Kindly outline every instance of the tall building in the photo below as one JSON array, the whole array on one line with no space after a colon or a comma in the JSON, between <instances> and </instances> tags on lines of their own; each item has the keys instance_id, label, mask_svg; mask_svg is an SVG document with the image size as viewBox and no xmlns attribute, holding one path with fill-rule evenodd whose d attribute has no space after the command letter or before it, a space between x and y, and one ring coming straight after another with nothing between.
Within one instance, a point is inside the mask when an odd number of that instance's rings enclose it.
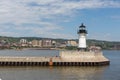
<instances>
[{"instance_id":1,"label":"tall building","mask_svg":"<svg viewBox=\"0 0 120 80\"><path fill-rule=\"evenodd\" d=\"M47 40L49 39L45 40L47 39L43 40L42 45L44 47L52 47L52 40Z\"/></svg>"},{"instance_id":2,"label":"tall building","mask_svg":"<svg viewBox=\"0 0 120 80\"><path fill-rule=\"evenodd\" d=\"M86 43L86 35L87 33L86 26L83 25L83 22L80 27L79 25L79 32L78 30L79 40L78 49L81 50L85 50L87 48Z\"/></svg>"},{"instance_id":3,"label":"tall building","mask_svg":"<svg viewBox=\"0 0 120 80\"><path fill-rule=\"evenodd\" d=\"M38 46L41 47L42 47L42 40L38 40Z\"/></svg>"},{"instance_id":4,"label":"tall building","mask_svg":"<svg viewBox=\"0 0 120 80\"><path fill-rule=\"evenodd\" d=\"M27 43L29 42L25 39L21 39L20 41L20 45L24 47L29 45Z\"/></svg>"},{"instance_id":5,"label":"tall building","mask_svg":"<svg viewBox=\"0 0 120 80\"><path fill-rule=\"evenodd\" d=\"M32 46L35 47L42 47L42 40L33 40L32 42Z\"/></svg>"}]
</instances>

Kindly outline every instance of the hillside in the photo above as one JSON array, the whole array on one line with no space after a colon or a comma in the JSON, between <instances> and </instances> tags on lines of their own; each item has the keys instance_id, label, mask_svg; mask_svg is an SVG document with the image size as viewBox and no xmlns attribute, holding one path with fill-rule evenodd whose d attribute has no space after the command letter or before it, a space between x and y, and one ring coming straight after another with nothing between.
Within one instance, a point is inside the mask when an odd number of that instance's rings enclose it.
<instances>
[{"instance_id":1,"label":"hillside","mask_svg":"<svg viewBox=\"0 0 120 80\"><path fill-rule=\"evenodd\" d=\"M90 46L94 45L99 46L103 49L120 49L120 42L112 41L108 41L98 40L92 39L88 39L87 41L87 45ZM12 37L0 36L0 40L4 40L9 43L17 43L21 40L19 39L27 39L27 41L38 40L46 39L50 39L60 43L62 43L66 41L71 40L69 39L58 39L48 38L34 37ZM78 43L78 40L76 39L71 39L73 40L77 41Z\"/></svg>"}]
</instances>

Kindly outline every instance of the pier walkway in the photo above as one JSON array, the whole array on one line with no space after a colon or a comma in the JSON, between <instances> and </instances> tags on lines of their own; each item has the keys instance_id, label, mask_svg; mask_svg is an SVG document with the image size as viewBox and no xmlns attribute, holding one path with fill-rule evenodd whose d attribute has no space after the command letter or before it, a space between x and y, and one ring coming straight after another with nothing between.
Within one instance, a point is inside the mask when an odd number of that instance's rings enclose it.
<instances>
[{"instance_id":1,"label":"pier walkway","mask_svg":"<svg viewBox=\"0 0 120 80\"><path fill-rule=\"evenodd\" d=\"M0 66L98 66L109 65L110 63L110 62L107 58L103 56L102 52L89 52L73 51L61 51L59 56L57 57L43 57L45 56L37 57L25 57L9 56L0 56Z\"/></svg>"},{"instance_id":2,"label":"pier walkway","mask_svg":"<svg viewBox=\"0 0 120 80\"><path fill-rule=\"evenodd\" d=\"M103 61L97 62L99 61L89 61L91 62L87 61L88 62L84 61L86 62L78 60L74 61L69 61L64 59L60 57L15 57L5 56L7 57L3 56L0 56L0 66L96 66L109 65L109 61Z\"/></svg>"}]
</instances>

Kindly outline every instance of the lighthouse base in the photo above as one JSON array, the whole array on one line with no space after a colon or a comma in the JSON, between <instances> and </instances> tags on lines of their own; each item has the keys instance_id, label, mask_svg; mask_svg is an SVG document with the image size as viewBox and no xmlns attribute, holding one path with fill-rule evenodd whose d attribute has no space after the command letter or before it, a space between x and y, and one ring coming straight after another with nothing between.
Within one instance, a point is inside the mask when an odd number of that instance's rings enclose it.
<instances>
[{"instance_id":1,"label":"lighthouse base","mask_svg":"<svg viewBox=\"0 0 120 80\"><path fill-rule=\"evenodd\" d=\"M73 65L86 66L92 66L90 65L95 66L100 66L109 65L110 63L110 62L107 58L103 56L102 52L96 52L98 53L94 52L90 52L84 51L85 52L81 51L61 51L60 54L60 59L56 60L57 59L53 58L53 63L54 61L53 65L57 65L59 64L63 65L61 64L65 65L70 64L68 65L72 65L75 66Z\"/></svg>"}]
</instances>

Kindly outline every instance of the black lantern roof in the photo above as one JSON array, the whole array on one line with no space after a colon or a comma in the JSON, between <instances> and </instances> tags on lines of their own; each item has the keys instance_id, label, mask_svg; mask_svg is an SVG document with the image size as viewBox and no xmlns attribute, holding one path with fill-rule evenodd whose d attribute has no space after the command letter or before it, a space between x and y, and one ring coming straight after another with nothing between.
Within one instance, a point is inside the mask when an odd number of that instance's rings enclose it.
<instances>
[{"instance_id":1,"label":"black lantern roof","mask_svg":"<svg viewBox=\"0 0 120 80\"><path fill-rule=\"evenodd\" d=\"M83 22L80 27L79 25L79 28L85 28L87 26L84 26Z\"/></svg>"},{"instance_id":2,"label":"black lantern roof","mask_svg":"<svg viewBox=\"0 0 120 80\"><path fill-rule=\"evenodd\" d=\"M78 34L83 33L87 34L87 30L85 28L87 27L85 26L84 25L82 22L81 26L79 26Z\"/></svg>"}]
</instances>

